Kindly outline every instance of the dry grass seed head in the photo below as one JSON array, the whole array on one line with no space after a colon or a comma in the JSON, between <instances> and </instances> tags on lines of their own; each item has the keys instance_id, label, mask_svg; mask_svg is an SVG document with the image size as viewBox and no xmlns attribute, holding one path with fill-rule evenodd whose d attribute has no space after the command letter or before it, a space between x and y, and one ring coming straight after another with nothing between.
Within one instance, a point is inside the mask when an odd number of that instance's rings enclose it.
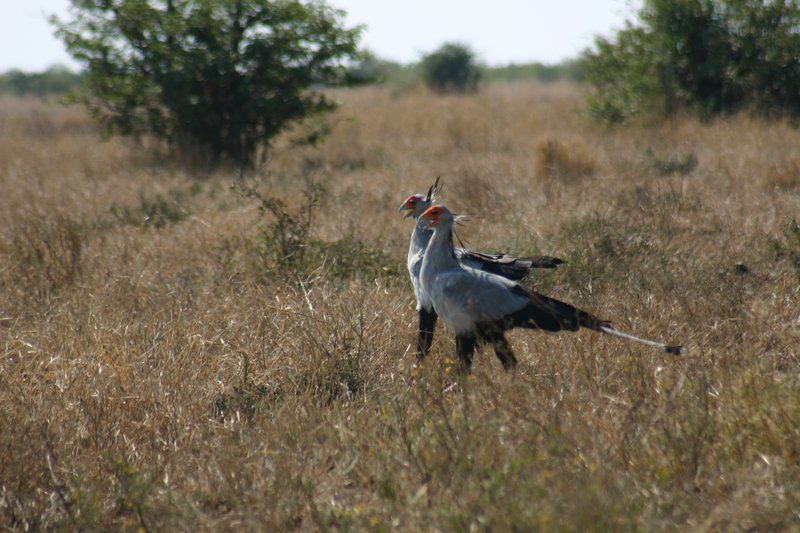
<instances>
[{"instance_id":1,"label":"dry grass seed head","mask_svg":"<svg viewBox=\"0 0 800 533\"><path fill-rule=\"evenodd\" d=\"M555 138L546 138L536 144L536 160L537 174L541 179L550 180L557 180L567 183L573 182L590 176L598 169L596 160L586 146L580 141L565 142Z\"/></svg>"},{"instance_id":2,"label":"dry grass seed head","mask_svg":"<svg viewBox=\"0 0 800 533\"><path fill-rule=\"evenodd\" d=\"M458 173L456 178L446 185L445 194L448 203L459 206L464 209L467 215L488 216L486 215L501 213L506 205L505 196L501 193L503 185L503 177L498 175L491 175L489 170L481 166L471 165L464 168ZM452 197L452 202L448 199Z\"/></svg>"},{"instance_id":3,"label":"dry grass seed head","mask_svg":"<svg viewBox=\"0 0 800 533\"><path fill-rule=\"evenodd\" d=\"M490 351L476 360L475 373L445 395L453 338L442 329L430 358L409 384L416 315L406 276L338 275L332 268L301 284L247 266L258 231L256 207L211 191L229 185L230 175L210 176L183 219L159 228L106 223L110 204L137 206L141 196L187 186L188 177L148 166L125 142L102 143L96 135L78 133L38 139L41 120L0 128L0 154L5 190L0 200L4 247L21 231L14 220L35 220L39 212L68 213L93 231L81 250L77 279L63 282L46 313L24 316L5 306L0 327L0 526L12 529L313 529L590 529L712 527L793 528L797 523L797 410L781 399L798 397L796 268L786 260L795 240L783 232L800 208L796 187L766 194L758 179L770 161L791 160L800 134L782 124L733 118L709 123L682 119L673 127L632 126L611 132L586 125L572 111L580 102L580 90L517 84L490 87L468 99L440 100L418 90L393 97L388 87L336 92L341 102L328 142L274 153L270 195L300 201L298 177L322 172L336 200L353 187L363 187L359 203L381 206L368 217L355 216L355 234L402 266L410 228L395 212L398 201L412 192L404 179L444 175L446 200L456 193L463 168L480 180L455 208L475 213L480 199L500 192L523 224L482 225L487 242L527 242L532 227L553 247L541 251L570 259L551 275L549 294L573 302L646 336L673 336L692 347L691 355L677 360L589 332L552 337L524 330L509 335L521 363L516 375L504 376ZM561 139L568 161L577 145L589 146L599 171L583 175L585 187L538 185L559 192L547 201L531 197L531 138ZM623 162L640 160L648 147L664 155L684 141L703 163L686 176L636 172ZM324 204L318 212L316 238L329 244L343 237L339 205ZM3 263L2 303L20 299ZM765 253L770 238L780 239L781 253ZM749 273L730 269L744 256ZM471 154L454 148L453 131ZM527 282L539 289L539 275Z\"/></svg>"},{"instance_id":4,"label":"dry grass seed head","mask_svg":"<svg viewBox=\"0 0 800 533\"><path fill-rule=\"evenodd\" d=\"M767 168L763 178L763 185L766 190L778 190L782 191L794 189L800 186L800 157L794 157L792 158L785 158L781 160L772 162Z\"/></svg>"},{"instance_id":5,"label":"dry grass seed head","mask_svg":"<svg viewBox=\"0 0 800 533\"><path fill-rule=\"evenodd\" d=\"M7 286L23 305L44 303L51 296L74 283L81 273L87 237L85 228L70 216L62 214L33 214L21 218L10 228L6 228L5 242L0 245L0 251L5 267L2 272Z\"/></svg>"}]
</instances>

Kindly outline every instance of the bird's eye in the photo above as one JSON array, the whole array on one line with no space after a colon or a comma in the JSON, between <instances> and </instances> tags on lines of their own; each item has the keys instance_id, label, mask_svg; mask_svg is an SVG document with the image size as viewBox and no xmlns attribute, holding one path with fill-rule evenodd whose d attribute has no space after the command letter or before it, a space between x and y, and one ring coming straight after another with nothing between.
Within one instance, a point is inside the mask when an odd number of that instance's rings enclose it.
<instances>
[{"instance_id":1,"label":"bird's eye","mask_svg":"<svg viewBox=\"0 0 800 533\"><path fill-rule=\"evenodd\" d=\"M413 205L414 204L417 202L417 199L413 197L412 197L408 199L408 203Z\"/></svg>"}]
</instances>

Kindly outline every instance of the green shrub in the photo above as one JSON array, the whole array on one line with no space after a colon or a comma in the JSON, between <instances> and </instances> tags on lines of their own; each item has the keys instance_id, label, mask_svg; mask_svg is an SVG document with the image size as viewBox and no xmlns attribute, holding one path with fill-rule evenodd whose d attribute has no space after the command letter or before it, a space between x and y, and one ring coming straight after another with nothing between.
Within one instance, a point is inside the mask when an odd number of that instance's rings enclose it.
<instances>
[{"instance_id":1,"label":"green shrub","mask_svg":"<svg viewBox=\"0 0 800 533\"><path fill-rule=\"evenodd\" d=\"M70 21L53 20L69 52L86 67L84 91L76 97L113 132L132 135L151 134L167 141L175 150L216 163L227 161L253 166L268 142L291 122L335 107L323 94L310 90L314 85L335 83L344 79L341 59L355 55L359 29L345 29L342 24L343 13L327 7L323 2L306 3L275 0L199 0L190 2L167 0L117 0L106 2L91 0L71 0L76 17Z\"/></svg>"},{"instance_id":2,"label":"green shrub","mask_svg":"<svg viewBox=\"0 0 800 533\"><path fill-rule=\"evenodd\" d=\"M595 93L588 104L591 114L608 123L618 123L640 113L650 111L669 114L684 107L706 117L748 108L769 115L800 115L800 64L796 59L800 54L800 5L780 0L646 0L636 23L630 23L612 39L597 38L594 49L587 52L584 57L588 81L595 87Z\"/></svg>"},{"instance_id":3,"label":"green shrub","mask_svg":"<svg viewBox=\"0 0 800 533\"><path fill-rule=\"evenodd\" d=\"M0 76L0 92L14 94L20 96L35 96L43 98L50 96L62 96L79 86L83 78L82 74L73 72L64 66L54 65L43 72L35 73L28 73L17 70L10 70Z\"/></svg>"},{"instance_id":4,"label":"green shrub","mask_svg":"<svg viewBox=\"0 0 800 533\"><path fill-rule=\"evenodd\" d=\"M475 91L481 78L481 73L476 62L474 54L467 46L453 43L446 43L434 52L424 57L421 64L424 80L428 87L437 92L456 92L461 93Z\"/></svg>"},{"instance_id":5,"label":"green shrub","mask_svg":"<svg viewBox=\"0 0 800 533\"><path fill-rule=\"evenodd\" d=\"M187 189L171 189L164 195L158 193L150 197L141 192L139 205L134 207L126 205L112 204L109 209L111 217L116 221L126 225L142 227L152 227L160 229L183 220L188 216L189 212L187 204L189 199L201 192L202 188L198 183Z\"/></svg>"},{"instance_id":6,"label":"green shrub","mask_svg":"<svg viewBox=\"0 0 800 533\"><path fill-rule=\"evenodd\" d=\"M361 276L371 279L399 276L400 272L397 262L389 257L383 250L363 242L353 235L346 235L336 241L325 241L313 237L313 229L320 201L326 191L321 183L309 180L304 187L302 201L293 208L283 199L263 195L253 187L241 186L240 195L256 200L263 220L255 245L260 263L268 274L275 274L295 280L303 280L315 272L325 272L335 278L343 279Z\"/></svg>"},{"instance_id":7,"label":"green shrub","mask_svg":"<svg viewBox=\"0 0 800 533\"><path fill-rule=\"evenodd\" d=\"M380 58L371 52L367 51L362 53L358 61L353 64L347 69L346 76L349 85L364 85L376 83L384 83L392 76L404 68L398 63Z\"/></svg>"},{"instance_id":8,"label":"green shrub","mask_svg":"<svg viewBox=\"0 0 800 533\"><path fill-rule=\"evenodd\" d=\"M546 64L538 62L525 63L521 64L513 63L501 66L487 67L482 69L483 78L489 83L498 81L507 82L512 82L528 80L535 80L541 83L551 83L561 81L569 81L579 83L585 81L585 73L583 61L576 59L571 59L555 64Z\"/></svg>"}]
</instances>

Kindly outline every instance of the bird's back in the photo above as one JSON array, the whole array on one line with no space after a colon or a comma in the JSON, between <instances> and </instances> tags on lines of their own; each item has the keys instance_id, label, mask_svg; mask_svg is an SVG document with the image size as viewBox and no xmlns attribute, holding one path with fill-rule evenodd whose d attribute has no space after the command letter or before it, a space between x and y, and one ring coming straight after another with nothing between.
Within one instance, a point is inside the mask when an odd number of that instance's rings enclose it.
<instances>
[{"instance_id":1,"label":"bird's back","mask_svg":"<svg viewBox=\"0 0 800 533\"><path fill-rule=\"evenodd\" d=\"M528 300L526 296L512 291L517 284L501 276L464 266L459 265L454 268L436 273L431 284L431 299L437 312L448 327L457 333L471 331L477 324L496 321L525 307Z\"/></svg>"},{"instance_id":2,"label":"bird's back","mask_svg":"<svg viewBox=\"0 0 800 533\"><path fill-rule=\"evenodd\" d=\"M430 296L436 310L443 320L456 334L487 328L509 329L517 327L550 331L575 331L582 327L598 330L602 327L609 327L610 323L569 304L533 291L501 276L460 265L456 268L440 272L434 276Z\"/></svg>"}]
</instances>

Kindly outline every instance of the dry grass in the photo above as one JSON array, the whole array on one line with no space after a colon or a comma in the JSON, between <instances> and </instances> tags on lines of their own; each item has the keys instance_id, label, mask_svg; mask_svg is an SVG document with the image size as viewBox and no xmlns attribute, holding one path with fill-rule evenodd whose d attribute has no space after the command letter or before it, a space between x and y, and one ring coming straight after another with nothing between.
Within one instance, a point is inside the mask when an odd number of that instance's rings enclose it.
<instances>
[{"instance_id":1,"label":"dry grass","mask_svg":"<svg viewBox=\"0 0 800 533\"><path fill-rule=\"evenodd\" d=\"M548 180L558 180L574 182L591 175L596 171L596 163L594 159L580 142L566 143L557 139L547 138L537 143L536 150L538 175L542 178Z\"/></svg>"},{"instance_id":2,"label":"dry grass","mask_svg":"<svg viewBox=\"0 0 800 533\"><path fill-rule=\"evenodd\" d=\"M767 188L788 189L793 189L800 186L800 158L794 157L777 161L771 164L767 171L765 178L765 185Z\"/></svg>"},{"instance_id":3,"label":"dry grass","mask_svg":"<svg viewBox=\"0 0 800 533\"><path fill-rule=\"evenodd\" d=\"M770 530L800 528L800 305L797 292L800 279L800 192L792 179L800 133L787 125L738 117L706 124L690 120L607 131L576 115L583 97L571 86L494 86L475 96L445 97L372 88L336 94L343 106L331 120L332 135L317 148L295 146L293 132L277 142L269 172L252 180L261 201L230 189L233 173L196 178L149 158L141 148L115 139L104 143L79 111L14 100L0 102L0 527L11 529L345 529L623 529ZM452 340L442 331L426 366L412 371L415 312L402 264L410 226L394 212L405 195L422 191L440 173L446 182L444 200L473 218L464 235L476 248L549 253L569 259L563 269L533 277L531 285L584 306L639 334L687 344L689 355L675 359L588 332L554 337L526 331L511 335L521 366L508 376L489 353L478 357L475 374L450 393ZM555 140L554 159L562 169L579 168L580 182L540 179L538 138ZM308 234L298 228L308 207L307 179L323 185ZM285 263L277 251L289 249L305 260Z\"/></svg>"}]
</instances>

